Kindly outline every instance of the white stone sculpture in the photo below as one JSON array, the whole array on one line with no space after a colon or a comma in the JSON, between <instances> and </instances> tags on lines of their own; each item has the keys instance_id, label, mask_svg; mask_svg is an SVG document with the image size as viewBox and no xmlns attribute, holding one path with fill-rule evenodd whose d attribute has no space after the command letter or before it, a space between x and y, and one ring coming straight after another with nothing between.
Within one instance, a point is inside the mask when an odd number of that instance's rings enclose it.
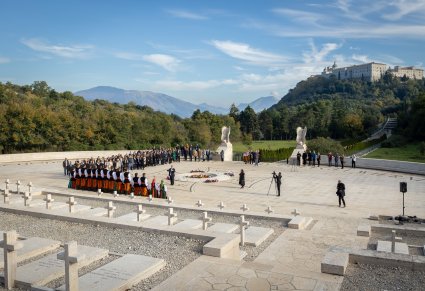
<instances>
[{"instance_id":1,"label":"white stone sculpture","mask_svg":"<svg viewBox=\"0 0 425 291\"><path fill-rule=\"evenodd\" d=\"M304 128L300 127L297 127L296 131L297 133L297 137L296 139L297 145L301 145L302 146L306 144L306 139L307 127L305 126Z\"/></svg>"},{"instance_id":2,"label":"white stone sculpture","mask_svg":"<svg viewBox=\"0 0 425 291\"><path fill-rule=\"evenodd\" d=\"M223 126L222 128L221 143L217 150L217 152L221 159L221 155L223 152L223 161L232 161L233 159L233 147L231 143L229 138L230 136L230 127Z\"/></svg>"}]
</instances>

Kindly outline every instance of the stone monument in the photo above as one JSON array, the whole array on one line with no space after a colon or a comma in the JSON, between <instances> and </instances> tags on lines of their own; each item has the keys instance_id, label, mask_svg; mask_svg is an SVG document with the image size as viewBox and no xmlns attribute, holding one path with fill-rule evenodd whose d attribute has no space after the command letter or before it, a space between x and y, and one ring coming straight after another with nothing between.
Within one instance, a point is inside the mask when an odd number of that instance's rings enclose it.
<instances>
[{"instance_id":1,"label":"stone monument","mask_svg":"<svg viewBox=\"0 0 425 291\"><path fill-rule=\"evenodd\" d=\"M232 161L233 159L233 149L232 144L231 144L229 139L230 133L230 127L223 126L222 128L221 143L217 150L217 151L220 157L222 151L223 151L223 155L224 161Z\"/></svg>"},{"instance_id":2,"label":"stone monument","mask_svg":"<svg viewBox=\"0 0 425 291\"><path fill-rule=\"evenodd\" d=\"M291 159L295 164L297 155L298 152L302 153L307 150L306 142L306 138L307 128L306 125L304 128L300 127L297 127L296 131L297 135L296 140L296 147L293 152L291 156Z\"/></svg>"}]
</instances>

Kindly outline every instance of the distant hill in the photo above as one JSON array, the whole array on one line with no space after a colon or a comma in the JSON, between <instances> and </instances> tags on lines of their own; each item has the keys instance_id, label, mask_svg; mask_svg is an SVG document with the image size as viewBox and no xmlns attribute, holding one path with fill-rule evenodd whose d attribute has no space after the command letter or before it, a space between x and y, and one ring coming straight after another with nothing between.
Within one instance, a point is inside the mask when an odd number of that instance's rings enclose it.
<instances>
[{"instance_id":1,"label":"distant hill","mask_svg":"<svg viewBox=\"0 0 425 291\"><path fill-rule=\"evenodd\" d=\"M279 98L272 96L265 96L267 97L262 97L255 100L250 103L242 103L237 106L237 108L241 111L245 109L248 105L256 112L260 112L265 109L267 109L276 104L279 100Z\"/></svg>"},{"instance_id":2,"label":"distant hill","mask_svg":"<svg viewBox=\"0 0 425 291\"><path fill-rule=\"evenodd\" d=\"M93 100L97 99L106 100L113 103L127 104L129 102L133 102L138 105L151 107L151 108L168 114L172 113L184 118L192 116L193 112L198 109L202 111L208 111L217 114L227 114L229 109L209 105L204 103L198 105L164 94L147 91L127 90L106 86L99 86L89 89L75 92L75 95L81 96L88 100Z\"/></svg>"}]
</instances>

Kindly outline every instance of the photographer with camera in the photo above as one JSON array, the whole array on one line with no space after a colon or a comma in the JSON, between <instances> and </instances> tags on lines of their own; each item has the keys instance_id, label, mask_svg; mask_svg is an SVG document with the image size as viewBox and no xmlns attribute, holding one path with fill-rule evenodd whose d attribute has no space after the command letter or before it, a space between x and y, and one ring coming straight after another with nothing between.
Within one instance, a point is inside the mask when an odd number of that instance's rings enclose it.
<instances>
[{"instance_id":1,"label":"photographer with camera","mask_svg":"<svg viewBox=\"0 0 425 291\"><path fill-rule=\"evenodd\" d=\"M275 171L273 171L273 178L276 184L277 192L277 196L280 196L280 189L282 182L282 176L280 171L277 175Z\"/></svg>"}]
</instances>

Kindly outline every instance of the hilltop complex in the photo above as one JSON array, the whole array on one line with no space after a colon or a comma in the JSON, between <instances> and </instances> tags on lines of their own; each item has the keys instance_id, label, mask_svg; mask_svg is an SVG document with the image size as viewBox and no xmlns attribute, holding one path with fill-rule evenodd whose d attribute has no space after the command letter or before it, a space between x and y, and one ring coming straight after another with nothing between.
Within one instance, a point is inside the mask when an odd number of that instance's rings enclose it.
<instances>
[{"instance_id":1,"label":"hilltop complex","mask_svg":"<svg viewBox=\"0 0 425 291\"><path fill-rule=\"evenodd\" d=\"M337 77L339 80L346 79L363 79L369 81L376 81L380 79L386 72L390 72L392 74L397 77L406 77L412 79L422 79L424 71L423 69L415 68L413 66L405 67L396 66L392 70L388 65L381 63L377 63L373 62L364 64L338 68L335 61L331 67L325 67L320 76L327 77L327 78L333 75Z\"/></svg>"}]
</instances>

